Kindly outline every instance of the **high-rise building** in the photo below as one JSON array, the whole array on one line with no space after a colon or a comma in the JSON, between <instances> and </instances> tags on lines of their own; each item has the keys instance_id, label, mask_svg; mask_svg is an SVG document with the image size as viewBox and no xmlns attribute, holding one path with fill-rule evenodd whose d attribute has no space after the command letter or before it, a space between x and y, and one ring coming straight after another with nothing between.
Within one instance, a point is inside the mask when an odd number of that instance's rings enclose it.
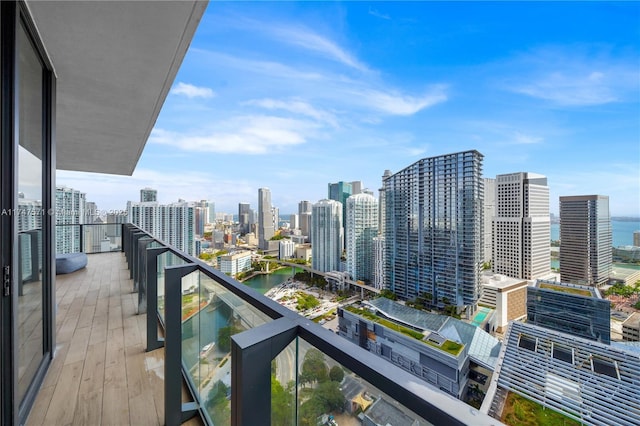
<instances>
[{"instance_id":1,"label":"high-rise building","mask_svg":"<svg viewBox=\"0 0 640 426\"><path fill-rule=\"evenodd\" d=\"M409 300L428 292L436 303L457 306L460 311L464 306L470 306L473 312L480 293L480 273L483 257L483 189L482 168L483 154L473 150L423 159L388 177L384 181L386 199L385 238L386 263L385 268L385 286L402 299Z\"/></svg>"},{"instance_id":2,"label":"high-rise building","mask_svg":"<svg viewBox=\"0 0 640 426\"><path fill-rule=\"evenodd\" d=\"M346 207L347 212L346 235L346 270L354 280L361 280L371 284L374 280L374 238L378 233L377 227L378 219L378 201L370 194L361 193L348 197Z\"/></svg>"},{"instance_id":3,"label":"high-rise building","mask_svg":"<svg viewBox=\"0 0 640 426\"><path fill-rule=\"evenodd\" d=\"M311 213L312 209L312 204L310 201L304 200L299 202L298 207L298 214L301 215L304 213Z\"/></svg>"},{"instance_id":4,"label":"high-rise building","mask_svg":"<svg viewBox=\"0 0 640 426\"><path fill-rule=\"evenodd\" d=\"M289 224L290 229L293 230L299 229L300 224L299 221L299 215L297 214L290 214Z\"/></svg>"},{"instance_id":5,"label":"high-rise building","mask_svg":"<svg viewBox=\"0 0 640 426\"><path fill-rule=\"evenodd\" d=\"M258 231L259 247L262 249L268 249L269 245L268 241L274 236L275 230L273 223L273 214L271 202L271 191L267 188L259 188L258 193Z\"/></svg>"},{"instance_id":6,"label":"high-rise building","mask_svg":"<svg viewBox=\"0 0 640 426\"><path fill-rule=\"evenodd\" d=\"M280 228L279 221L280 223L279 214L279 208L277 207L272 206L272 221L273 225L274 233Z\"/></svg>"},{"instance_id":7,"label":"high-rise building","mask_svg":"<svg viewBox=\"0 0 640 426\"><path fill-rule=\"evenodd\" d=\"M157 190L147 187L146 187L140 190L140 202L157 202Z\"/></svg>"},{"instance_id":8,"label":"high-rise building","mask_svg":"<svg viewBox=\"0 0 640 426\"><path fill-rule=\"evenodd\" d=\"M299 220L299 224L302 235L304 235L308 237L308 242L312 242L311 239L311 227L312 213L310 212L302 212L304 213L300 214Z\"/></svg>"},{"instance_id":9,"label":"high-rise building","mask_svg":"<svg viewBox=\"0 0 640 426\"><path fill-rule=\"evenodd\" d=\"M84 223L89 224L95 223L96 220L99 219L98 209L96 203L87 201L85 204L85 218Z\"/></svg>"},{"instance_id":10,"label":"high-rise building","mask_svg":"<svg viewBox=\"0 0 640 426\"><path fill-rule=\"evenodd\" d=\"M196 255L195 233L196 223L196 206L183 201L166 205L161 205L156 202L150 202L142 203L129 201L127 204L127 222L134 224L152 235L181 250L191 255Z\"/></svg>"},{"instance_id":11,"label":"high-rise building","mask_svg":"<svg viewBox=\"0 0 640 426\"><path fill-rule=\"evenodd\" d=\"M546 277L550 272L550 227L549 204L549 190L546 177L538 174L523 172L498 175L495 181L495 215L492 221L492 267L494 272L500 274L519 279L534 279Z\"/></svg>"},{"instance_id":12,"label":"high-rise building","mask_svg":"<svg viewBox=\"0 0 640 426\"><path fill-rule=\"evenodd\" d=\"M636 231L634 231L633 236L633 246L640 247L640 230Z\"/></svg>"},{"instance_id":13,"label":"high-rise building","mask_svg":"<svg viewBox=\"0 0 640 426\"><path fill-rule=\"evenodd\" d=\"M391 170L385 170L385 171L382 177L382 185L379 189L379 203L378 226L378 231L381 236L385 234L386 202L386 195L384 183L385 179L392 175Z\"/></svg>"},{"instance_id":14,"label":"high-rise building","mask_svg":"<svg viewBox=\"0 0 640 426\"><path fill-rule=\"evenodd\" d=\"M495 207L496 197L495 199L496 180L491 178L484 178L484 236L483 240L484 254L484 262L492 262L492 221L495 214Z\"/></svg>"},{"instance_id":15,"label":"high-rise building","mask_svg":"<svg viewBox=\"0 0 640 426\"><path fill-rule=\"evenodd\" d=\"M250 203L239 203L238 211L239 233L242 235L246 234L250 232L251 212Z\"/></svg>"},{"instance_id":16,"label":"high-rise building","mask_svg":"<svg viewBox=\"0 0 640 426\"><path fill-rule=\"evenodd\" d=\"M346 229L346 199L352 195L358 194L362 192L362 181L346 182L341 181L336 183L328 183L328 199L334 200L339 202L343 205L342 220L343 225ZM343 244L347 243L345 241ZM346 232L345 235L346 238Z\"/></svg>"},{"instance_id":17,"label":"high-rise building","mask_svg":"<svg viewBox=\"0 0 640 426\"><path fill-rule=\"evenodd\" d=\"M312 206L311 224L312 248L313 251L312 262L312 268L322 272L335 271L339 270L343 247L342 204L336 201L324 199L320 201Z\"/></svg>"},{"instance_id":18,"label":"high-rise building","mask_svg":"<svg viewBox=\"0 0 640 426\"><path fill-rule=\"evenodd\" d=\"M379 234L378 236L373 238L374 264L373 286L377 289L381 290L385 288L384 279L385 281L385 237Z\"/></svg>"},{"instance_id":19,"label":"high-rise building","mask_svg":"<svg viewBox=\"0 0 640 426\"><path fill-rule=\"evenodd\" d=\"M79 191L68 187L61 186L56 188L56 253L70 253L82 251L81 244L81 231L80 226L76 226L84 223L86 206L86 197L85 193Z\"/></svg>"},{"instance_id":20,"label":"high-rise building","mask_svg":"<svg viewBox=\"0 0 640 426\"><path fill-rule=\"evenodd\" d=\"M602 285L607 283L612 271L612 233L609 206L609 197L602 195L586 195L582 196L560 196L560 251L559 256L561 281L569 283L589 285Z\"/></svg>"},{"instance_id":21,"label":"high-rise building","mask_svg":"<svg viewBox=\"0 0 640 426\"><path fill-rule=\"evenodd\" d=\"M208 213L208 223L212 224L215 223L216 214L215 209L215 203L211 200L209 200L208 203L209 210Z\"/></svg>"}]
</instances>

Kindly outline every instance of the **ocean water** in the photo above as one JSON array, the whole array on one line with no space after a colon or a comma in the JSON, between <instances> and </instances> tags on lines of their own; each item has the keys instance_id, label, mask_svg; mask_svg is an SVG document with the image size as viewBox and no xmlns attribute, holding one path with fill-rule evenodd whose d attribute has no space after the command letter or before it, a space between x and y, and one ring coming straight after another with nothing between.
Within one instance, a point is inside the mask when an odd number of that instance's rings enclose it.
<instances>
[{"instance_id":1,"label":"ocean water","mask_svg":"<svg viewBox=\"0 0 640 426\"><path fill-rule=\"evenodd\" d=\"M612 234L613 246L615 247L633 244L633 232L640 230L640 221L618 221L612 220ZM551 224L551 240L559 240L559 224Z\"/></svg>"}]
</instances>

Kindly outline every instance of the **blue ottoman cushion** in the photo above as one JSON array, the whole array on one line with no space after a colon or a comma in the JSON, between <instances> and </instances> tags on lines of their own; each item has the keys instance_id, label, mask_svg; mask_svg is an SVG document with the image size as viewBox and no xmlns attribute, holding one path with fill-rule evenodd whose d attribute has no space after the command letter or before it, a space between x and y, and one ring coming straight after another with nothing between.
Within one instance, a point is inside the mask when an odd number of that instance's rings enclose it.
<instances>
[{"instance_id":1,"label":"blue ottoman cushion","mask_svg":"<svg viewBox=\"0 0 640 426\"><path fill-rule=\"evenodd\" d=\"M56 274L65 274L73 272L85 267L86 267L87 263L87 255L84 253L68 253L66 254L62 254L56 255Z\"/></svg>"}]
</instances>

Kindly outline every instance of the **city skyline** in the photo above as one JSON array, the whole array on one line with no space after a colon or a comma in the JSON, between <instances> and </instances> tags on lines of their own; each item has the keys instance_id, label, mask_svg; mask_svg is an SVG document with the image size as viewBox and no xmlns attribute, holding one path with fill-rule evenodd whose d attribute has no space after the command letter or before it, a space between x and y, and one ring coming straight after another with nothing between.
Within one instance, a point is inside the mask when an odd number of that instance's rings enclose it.
<instances>
[{"instance_id":1,"label":"city skyline","mask_svg":"<svg viewBox=\"0 0 640 426\"><path fill-rule=\"evenodd\" d=\"M551 213L559 214L559 196L599 193L609 195L612 216L640 216L640 157L638 111L638 62L637 23L640 7L637 3L353 3L278 3L278 8L262 3L217 3L209 6L132 178L127 177L60 171L56 182L88 193L101 210L121 209L146 186L158 189L158 202L168 203L181 199L215 201L217 211L236 212L239 201L257 205L256 189L267 186L272 190L272 204L285 213L295 213L299 201L324 199L328 182L361 180L376 196L385 168L395 172L422 158L475 148L485 156L484 177L527 171L548 176ZM566 25L566 16L572 16L573 25Z\"/></svg>"}]
</instances>

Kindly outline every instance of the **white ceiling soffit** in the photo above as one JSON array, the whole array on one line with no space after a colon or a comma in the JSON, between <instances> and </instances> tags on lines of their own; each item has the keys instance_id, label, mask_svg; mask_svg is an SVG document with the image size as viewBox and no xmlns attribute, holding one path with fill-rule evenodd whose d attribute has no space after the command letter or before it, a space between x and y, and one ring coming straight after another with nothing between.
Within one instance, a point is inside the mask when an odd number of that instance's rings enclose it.
<instances>
[{"instance_id":1,"label":"white ceiling soffit","mask_svg":"<svg viewBox=\"0 0 640 426\"><path fill-rule=\"evenodd\" d=\"M56 128L57 169L128 175L132 174L204 12L208 2L184 1L29 1L28 5L57 75Z\"/></svg>"}]
</instances>

